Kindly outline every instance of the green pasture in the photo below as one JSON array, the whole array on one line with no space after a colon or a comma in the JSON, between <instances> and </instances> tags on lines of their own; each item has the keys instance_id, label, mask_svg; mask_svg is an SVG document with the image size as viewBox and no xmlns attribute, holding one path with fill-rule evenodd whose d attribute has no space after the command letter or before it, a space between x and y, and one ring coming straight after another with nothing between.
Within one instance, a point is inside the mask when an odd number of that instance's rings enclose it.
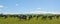
<instances>
[{"instance_id":1,"label":"green pasture","mask_svg":"<svg viewBox=\"0 0 60 24\"><path fill-rule=\"evenodd\" d=\"M26 20L22 19L21 21L19 18L9 17L6 19L3 18L5 17L0 17L0 24L60 24L60 17L59 19L55 18L54 18L51 20L48 18L45 20L40 19L43 17L39 17L37 20L36 17L33 18L29 20L28 19Z\"/></svg>"}]
</instances>

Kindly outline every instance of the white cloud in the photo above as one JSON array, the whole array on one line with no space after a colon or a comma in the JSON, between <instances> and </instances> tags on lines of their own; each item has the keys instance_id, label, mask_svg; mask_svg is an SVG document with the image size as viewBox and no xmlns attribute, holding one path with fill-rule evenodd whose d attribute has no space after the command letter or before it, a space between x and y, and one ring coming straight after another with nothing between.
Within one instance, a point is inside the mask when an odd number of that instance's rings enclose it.
<instances>
[{"instance_id":1,"label":"white cloud","mask_svg":"<svg viewBox=\"0 0 60 24\"><path fill-rule=\"evenodd\" d=\"M60 14L59 12L52 12L40 11L32 11L28 12L29 11L22 13L17 13L7 12L2 13L4 14ZM0 11L0 13L1 13L1 12Z\"/></svg>"},{"instance_id":2,"label":"white cloud","mask_svg":"<svg viewBox=\"0 0 60 24\"><path fill-rule=\"evenodd\" d=\"M16 14L20 14L20 13L8 12L1 12L4 14L12 14L10 15Z\"/></svg>"},{"instance_id":3,"label":"white cloud","mask_svg":"<svg viewBox=\"0 0 60 24\"><path fill-rule=\"evenodd\" d=\"M0 8L3 8L5 6L1 5L0 4Z\"/></svg>"},{"instance_id":4,"label":"white cloud","mask_svg":"<svg viewBox=\"0 0 60 24\"><path fill-rule=\"evenodd\" d=\"M1 8L0 11L2 10Z\"/></svg>"},{"instance_id":5,"label":"white cloud","mask_svg":"<svg viewBox=\"0 0 60 24\"><path fill-rule=\"evenodd\" d=\"M25 14L60 14L60 13L56 12L52 12L40 11L32 11L28 12L25 12Z\"/></svg>"},{"instance_id":6,"label":"white cloud","mask_svg":"<svg viewBox=\"0 0 60 24\"><path fill-rule=\"evenodd\" d=\"M40 9L42 8L38 8L36 9Z\"/></svg>"},{"instance_id":7,"label":"white cloud","mask_svg":"<svg viewBox=\"0 0 60 24\"><path fill-rule=\"evenodd\" d=\"M40 8L36 8L35 11L40 11L42 9Z\"/></svg>"},{"instance_id":8,"label":"white cloud","mask_svg":"<svg viewBox=\"0 0 60 24\"><path fill-rule=\"evenodd\" d=\"M17 7L19 4L16 4Z\"/></svg>"},{"instance_id":9,"label":"white cloud","mask_svg":"<svg viewBox=\"0 0 60 24\"><path fill-rule=\"evenodd\" d=\"M0 13L1 15L1 11Z\"/></svg>"}]
</instances>

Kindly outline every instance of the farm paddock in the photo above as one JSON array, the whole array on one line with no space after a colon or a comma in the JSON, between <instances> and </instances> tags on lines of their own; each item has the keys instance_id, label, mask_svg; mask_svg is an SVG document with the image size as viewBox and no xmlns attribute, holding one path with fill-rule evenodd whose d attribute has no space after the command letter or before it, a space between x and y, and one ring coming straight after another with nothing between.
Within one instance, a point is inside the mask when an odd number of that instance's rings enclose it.
<instances>
[{"instance_id":1,"label":"farm paddock","mask_svg":"<svg viewBox=\"0 0 60 24\"><path fill-rule=\"evenodd\" d=\"M60 24L60 16L59 18L60 15L0 15L0 24Z\"/></svg>"}]
</instances>

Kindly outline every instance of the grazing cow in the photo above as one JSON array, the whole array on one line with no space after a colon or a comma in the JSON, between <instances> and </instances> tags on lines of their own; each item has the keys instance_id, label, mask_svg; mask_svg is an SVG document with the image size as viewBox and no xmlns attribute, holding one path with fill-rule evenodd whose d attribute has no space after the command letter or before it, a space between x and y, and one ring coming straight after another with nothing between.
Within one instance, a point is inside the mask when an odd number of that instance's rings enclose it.
<instances>
[{"instance_id":1,"label":"grazing cow","mask_svg":"<svg viewBox=\"0 0 60 24\"><path fill-rule=\"evenodd\" d=\"M5 15L4 15L5 19L9 16Z\"/></svg>"},{"instance_id":2,"label":"grazing cow","mask_svg":"<svg viewBox=\"0 0 60 24\"><path fill-rule=\"evenodd\" d=\"M15 15L15 17L18 17L20 15Z\"/></svg>"},{"instance_id":3,"label":"grazing cow","mask_svg":"<svg viewBox=\"0 0 60 24\"><path fill-rule=\"evenodd\" d=\"M42 16L42 19L46 20L47 16Z\"/></svg>"},{"instance_id":4,"label":"grazing cow","mask_svg":"<svg viewBox=\"0 0 60 24\"><path fill-rule=\"evenodd\" d=\"M60 16L56 16L57 20Z\"/></svg>"},{"instance_id":5,"label":"grazing cow","mask_svg":"<svg viewBox=\"0 0 60 24\"><path fill-rule=\"evenodd\" d=\"M32 17L32 15L29 15L28 19L29 17L29 21Z\"/></svg>"},{"instance_id":6,"label":"grazing cow","mask_svg":"<svg viewBox=\"0 0 60 24\"><path fill-rule=\"evenodd\" d=\"M36 15L32 16L35 17L36 17Z\"/></svg>"},{"instance_id":7,"label":"grazing cow","mask_svg":"<svg viewBox=\"0 0 60 24\"><path fill-rule=\"evenodd\" d=\"M18 16L16 15L11 15L8 17L12 17L16 18Z\"/></svg>"},{"instance_id":8,"label":"grazing cow","mask_svg":"<svg viewBox=\"0 0 60 24\"><path fill-rule=\"evenodd\" d=\"M8 16L11 17L13 17L13 15Z\"/></svg>"},{"instance_id":9,"label":"grazing cow","mask_svg":"<svg viewBox=\"0 0 60 24\"><path fill-rule=\"evenodd\" d=\"M20 19L25 19L26 21L27 16L26 15L22 15L17 17Z\"/></svg>"},{"instance_id":10,"label":"grazing cow","mask_svg":"<svg viewBox=\"0 0 60 24\"><path fill-rule=\"evenodd\" d=\"M13 15L14 18L16 18L16 15Z\"/></svg>"},{"instance_id":11,"label":"grazing cow","mask_svg":"<svg viewBox=\"0 0 60 24\"><path fill-rule=\"evenodd\" d=\"M0 15L0 17L5 17L2 15Z\"/></svg>"},{"instance_id":12,"label":"grazing cow","mask_svg":"<svg viewBox=\"0 0 60 24\"><path fill-rule=\"evenodd\" d=\"M0 14L0 17L4 17L3 14Z\"/></svg>"},{"instance_id":13,"label":"grazing cow","mask_svg":"<svg viewBox=\"0 0 60 24\"><path fill-rule=\"evenodd\" d=\"M43 15L39 15L38 14L37 19L42 16Z\"/></svg>"},{"instance_id":14,"label":"grazing cow","mask_svg":"<svg viewBox=\"0 0 60 24\"><path fill-rule=\"evenodd\" d=\"M37 20L39 17L41 16L37 16Z\"/></svg>"},{"instance_id":15,"label":"grazing cow","mask_svg":"<svg viewBox=\"0 0 60 24\"><path fill-rule=\"evenodd\" d=\"M1 15L0 17L4 17L6 20L7 16L8 15Z\"/></svg>"},{"instance_id":16,"label":"grazing cow","mask_svg":"<svg viewBox=\"0 0 60 24\"><path fill-rule=\"evenodd\" d=\"M52 20L52 18L55 16L48 16L49 19Z\"/></svg>"}]
</instances>

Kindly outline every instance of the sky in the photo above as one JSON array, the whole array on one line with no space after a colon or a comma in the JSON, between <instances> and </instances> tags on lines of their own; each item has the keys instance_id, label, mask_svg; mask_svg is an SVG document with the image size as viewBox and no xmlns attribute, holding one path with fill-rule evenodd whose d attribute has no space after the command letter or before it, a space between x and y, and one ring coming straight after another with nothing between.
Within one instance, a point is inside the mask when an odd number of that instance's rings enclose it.
<instances>
[{"instance_id":1,"label":"sky","mask_svg":"<svg viewBox=\"0 0 60 24\"><path fill-rule=\"evenodd\" d=\"M16 13L16 14L19 13L25 13L23 14L28 13L59 13L60 11L60 0L0 0L0 13L13 13L11 14Z\"/></svg>"}]
</instances>

